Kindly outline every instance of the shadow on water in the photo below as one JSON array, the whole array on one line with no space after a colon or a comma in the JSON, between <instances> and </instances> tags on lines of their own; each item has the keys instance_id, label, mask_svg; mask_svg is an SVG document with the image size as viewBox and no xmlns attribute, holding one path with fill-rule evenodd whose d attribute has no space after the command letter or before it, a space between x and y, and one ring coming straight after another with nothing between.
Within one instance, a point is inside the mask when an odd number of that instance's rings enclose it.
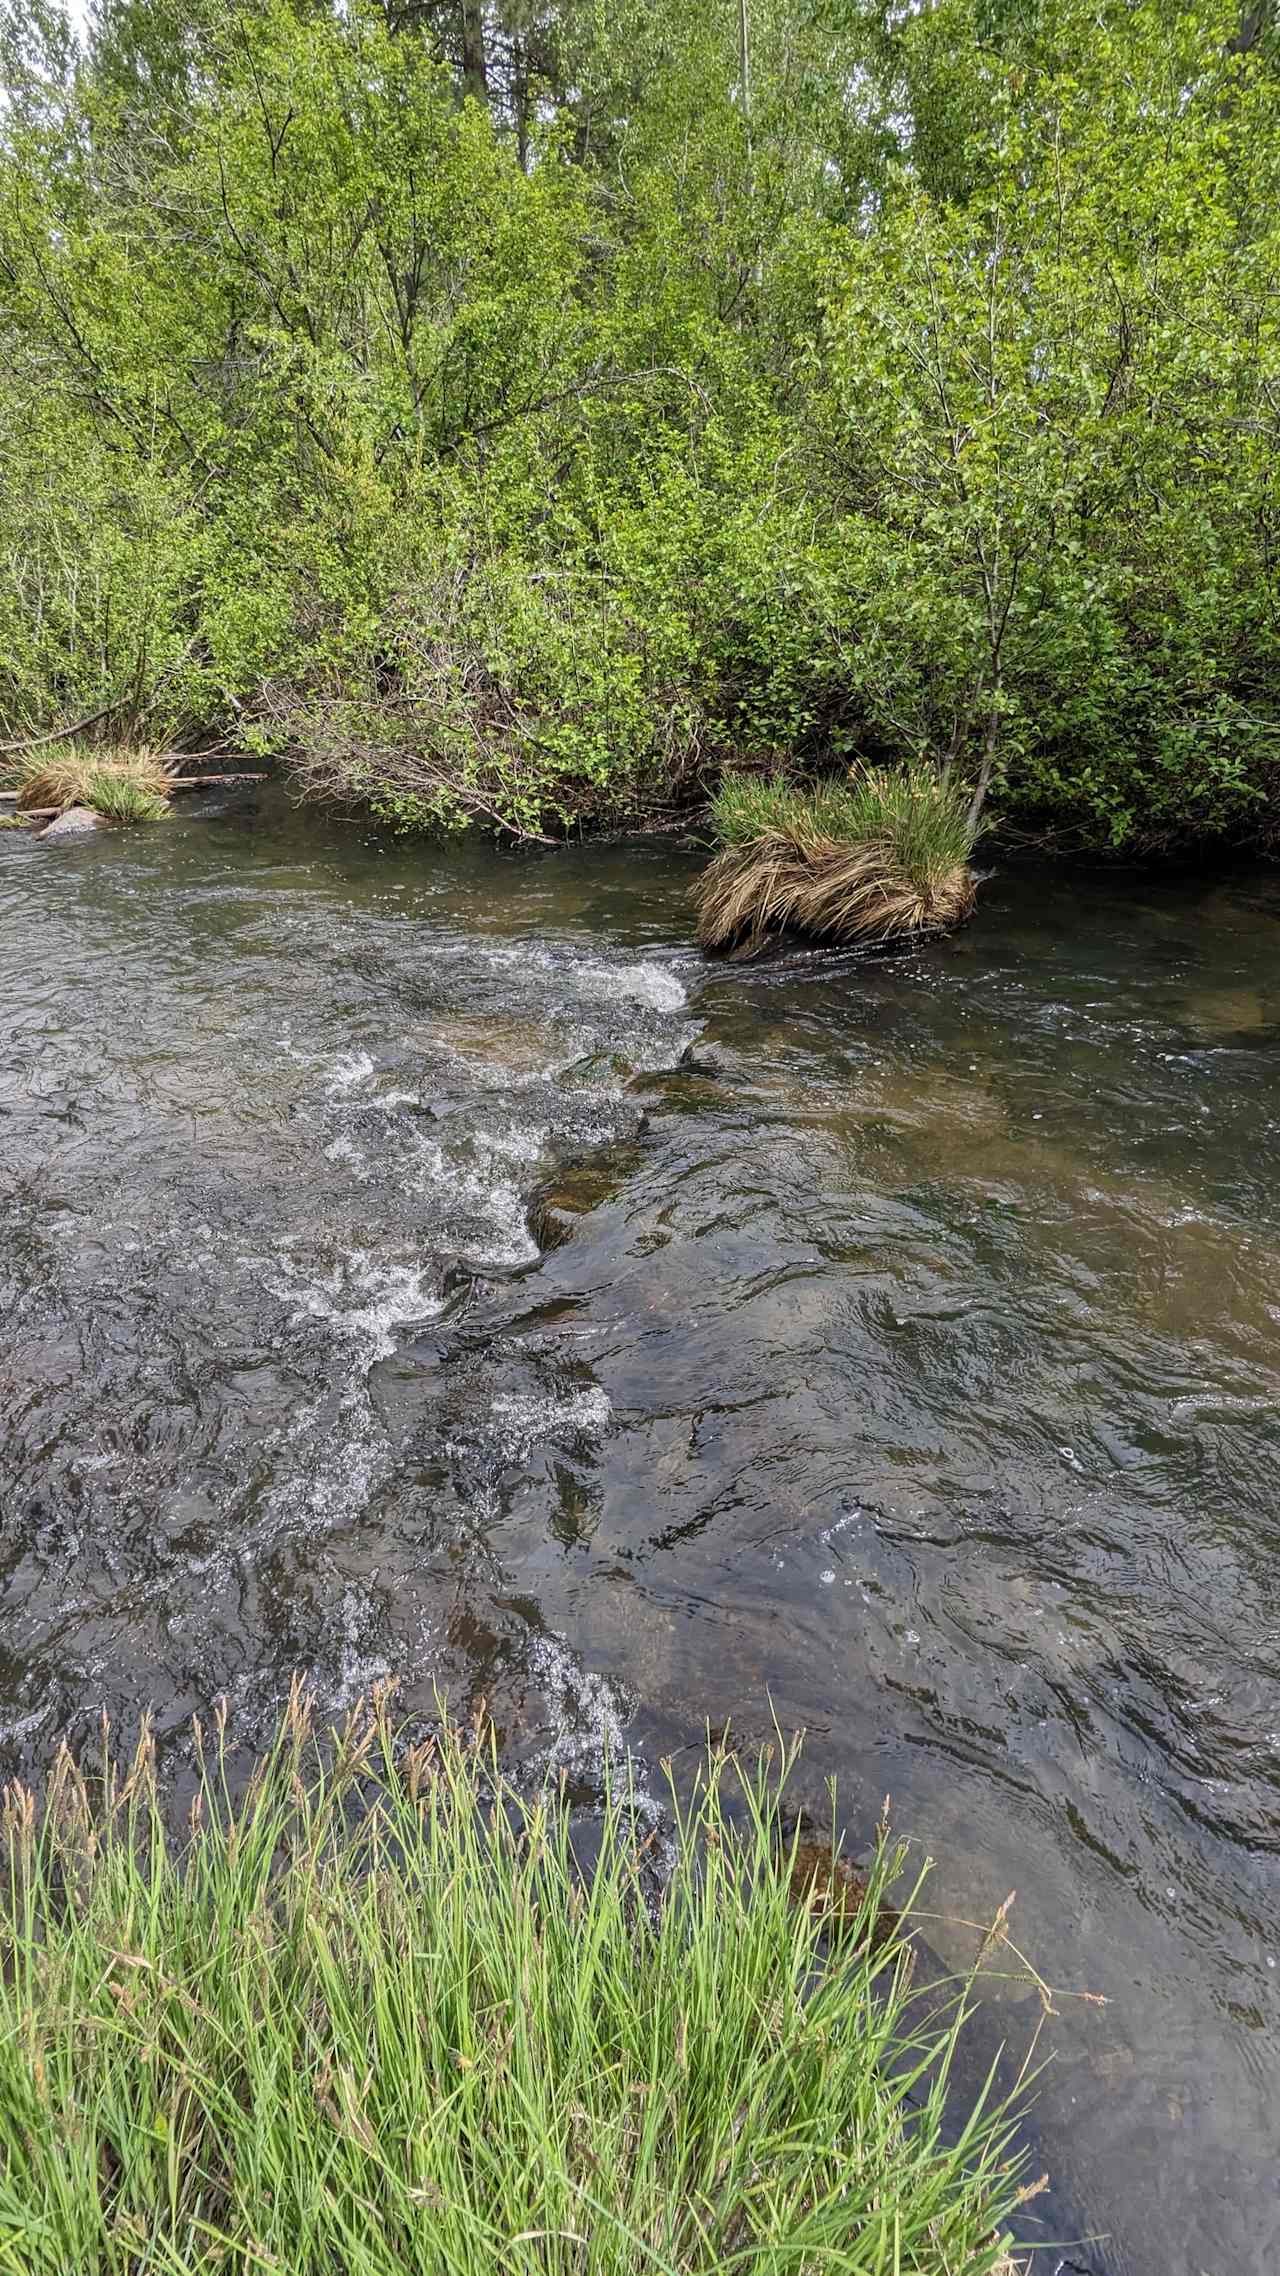
<instances>
[{"instance_id":1,"label":"shadow on water","mask_svg":"<svg viewBox=\"0 0 1280 2276\"><path fill-rule=\"evenodd\" d=\"M930 1943L954 1967L1012 1887L1018 1938L1063 1996L1034 2117L1057 2197L1030 2209L1052 2235L1108 2232L1063 2262L1133 2276L1260 2276L1280 2261L1275 2145L1280 1713L1277 1659L1280 883L1273 875L1162 883L997 873L970 928L918 956L704 965L688 944L688 858L668 842L516 858L481 847L403 848L298 816L268 795L78 848L0 847L0 1195L5 1439L0 1461L0 1748L6 1770L39 1771L60 1733L154 1705L168 1742L221 1691L246 1749L267 1736L295 1666L334 1714L393 1672L407 1713L487 1698L512 1762L565 1769L588 1810L605 1748L632 1745L649 1765L728 1721L744 1742L803 1725L805 1799L818 1810L835 1774L850 1844L869 1841L882 1802L937 1858ZM1033 1993L993 1981L972 2060L1025 2040Z\"/></svg>"}]
</instances>

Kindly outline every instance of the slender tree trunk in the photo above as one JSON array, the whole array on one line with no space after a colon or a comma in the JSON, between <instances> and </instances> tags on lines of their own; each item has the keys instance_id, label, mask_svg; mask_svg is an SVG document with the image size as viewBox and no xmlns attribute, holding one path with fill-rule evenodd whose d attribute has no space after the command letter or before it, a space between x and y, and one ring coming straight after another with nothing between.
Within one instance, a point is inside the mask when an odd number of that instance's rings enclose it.
<instances>
[{"instance_id":1,"label":"slender tree trunk","mask_svg":"<svg viewBox=\"0 0 1280 2276\"><path fill-rule=\"evenodd\" d=\"M740 91L745 127L747 170L747 199L754 205L754 167L753 108L750 30L750 0L738 0L739 60ZM758 289L762 280L762 265L758 239L756 255L752 265L752 279Z\"/></svg>"},{"instance_id":2,"label":"slender tree trunk","mask_svg":"<svg viewBox=\"0 0 1280 2276\"><path fill-rule=\"evenodd\" d=\"M1253 0L1253 4L1247 4L1243 7L1239 27L1235 35L1228 44L1228 52L1247 54L1259 43L1266 28L1272 0Z\"/></svg>"},{"instance_id":3,"label":"slender tree trunk","mask_svg":"<svg viewBox=\"0 0 1280 2276\"><path fill-rule=\"evenodd\" d=\"M943 757L938 770L941 783L945 786L949 783L955 765L967 741L973 717L974 703L970 702L963 712L956 713Z\"/></svg>"},{"instance_id":4,"label":"slender tree trunk","mask_svg":"<svg viewBox=\"0 0 1280 2276\"><path fill-rule=\"evenodd\" d=\"M520 35L513 44L512 83L512 101L516 126L518 157L521 168L527 175L529 169L529 85L530 75L528 42Z\"/></svg>"},{"instance_id":5,"label":"slender tree trunk","mask_svg":"<svg viewBox=\"0 0 1280 2276\"><path fill-rule=\"evenodd\" d=\"M996 762L999 731L999 683L993 689L985 728L982 759L977 780L967 815L968 826L971 832L976 831L990 786Z\"/></svg>"},{"instance_id":6,"label":"slender tree trunk","mask_svg":"<svg viewBox=\"0 0 1280 2276\"><path fill-rule=\"evenodd\" d=\"M488 88L483 0L461 0L463 92L483 102L488 99Z\"/></svg>"}]
</instances>

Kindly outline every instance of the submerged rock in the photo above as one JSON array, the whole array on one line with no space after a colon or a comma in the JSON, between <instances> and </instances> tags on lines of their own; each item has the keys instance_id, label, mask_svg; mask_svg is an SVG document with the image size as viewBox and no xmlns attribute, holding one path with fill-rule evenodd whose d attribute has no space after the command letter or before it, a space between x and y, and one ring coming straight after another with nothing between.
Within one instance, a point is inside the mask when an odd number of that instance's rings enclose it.
<instances>
[{"instance_id":1,"label":"submerged rock","mask_svg":"<svg viewBox=\"0 0 1280 2276\"><path fill-rule=\"evenodd\" d=\"M533 1193L528 1206L528 1225L533 1238L543 1251L560 1246L572 1237L575 1221L614 1196L635 1163L634 1149L609 1149L597 1159L564 1166Z\"/></svg>"},{"instance_id":2,"label":"submerged rock","mask_svg":"<svg viewBox=\"0 0 1280 2276\"><path fill-rule=\"evenodd\" d=\"M796 1840L791 1857L790 1894L793 1903L812 1912L832 1937L843 1937L857 1931L868 1935L872 1950L880 1950L903 1937L902 1915L881 1899L868 1922L863 1915L871 1887L869 1876L834 1850L829 1836L825 1839L803 1838Z\"/></svg>"},{"instance_id":3,"label":"submerged rock","mask_svg":"<svg viewBox=\"0 0 1280 2276\"><path fill-rule=\"evenodd\" d=\"M633 1063L616 1051L600 1049L575 1061L561 1070L559 1080L566 1088L611 1088L617 1083L627 1083L635 1074Z\"/></svg>"},{"instance_id":4,"label":"submerged rock","mask_svg":"<svg viewBox=\"0 0 1280 2276\"><path fill-rule=\"evenodd\" d=\"M104 826L102 817L92 809L82 806L73 806L65 811L38 833L40 840L71 839L89 835Z\"/></svg>"}]
</instances>

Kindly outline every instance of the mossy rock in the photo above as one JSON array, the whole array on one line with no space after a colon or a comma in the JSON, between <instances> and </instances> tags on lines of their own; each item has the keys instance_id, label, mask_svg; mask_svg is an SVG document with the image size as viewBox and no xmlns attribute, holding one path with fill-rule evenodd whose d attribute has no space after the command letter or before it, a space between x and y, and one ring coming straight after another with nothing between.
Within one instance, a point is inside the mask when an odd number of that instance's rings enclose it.
<instances>
[{"instance_id":1,"label":"mossy rock","mask_svg":"<svg viewBox=\"0 0 1280 2276\"><path fill-rule=\"evenodd\" d=\"M71 840L92 835L105 826L102 816L90 808L78 805L70 807L38 833L42 842Z\"/></svg>"}]
</instances>

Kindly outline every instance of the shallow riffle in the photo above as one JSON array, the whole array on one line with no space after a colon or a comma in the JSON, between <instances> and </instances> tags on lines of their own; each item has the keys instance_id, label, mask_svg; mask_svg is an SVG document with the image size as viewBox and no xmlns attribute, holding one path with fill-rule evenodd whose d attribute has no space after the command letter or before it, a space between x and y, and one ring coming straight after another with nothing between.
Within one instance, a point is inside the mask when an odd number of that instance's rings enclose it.
<instances>
[{"instance_id":1,"label":"shallow riffle","mask_svg":"<svg viewBox=\"0 0 1280 2276\"><path fill-rule=\"evenodd\" d=\"M707 1722L752 1741L805 1725L801 1797L866 1842L882 1804L937 1857L932 1948L958 1961L1012 1887L1017 1937L1062 1996L1035 2120L1059 2193L1048 2214L1108 2239L1073 2248L1075 2264L1148 2276L1262 2275L1280 2256L1274 2173L1280 1790L1276 1337L1280 1258L1280 884L1270 872L1202 882L997 870L964 933L891 960L788 950L745 966L707 966L691 945L687 892L698 863L668 842L528 855L391 843L288 808L268 789L193 801L160 830L43 849L15 831L0 846L0 1150L4 1288L0 1745L6 1770L39 1771L63 1730L86 1736L103 1704L128 1725L152 1702L166 1745L221 1692L246 1751L268 1734L296 1667L333 1714L390 1673L410 1714L487 1699L510 1761L566 1770L588 1810L605 1748L691 1763ZM993 2032L1026 2038L1039 2002L1018 1973L989 1985Z\"/></svg>"}]
</instances>

